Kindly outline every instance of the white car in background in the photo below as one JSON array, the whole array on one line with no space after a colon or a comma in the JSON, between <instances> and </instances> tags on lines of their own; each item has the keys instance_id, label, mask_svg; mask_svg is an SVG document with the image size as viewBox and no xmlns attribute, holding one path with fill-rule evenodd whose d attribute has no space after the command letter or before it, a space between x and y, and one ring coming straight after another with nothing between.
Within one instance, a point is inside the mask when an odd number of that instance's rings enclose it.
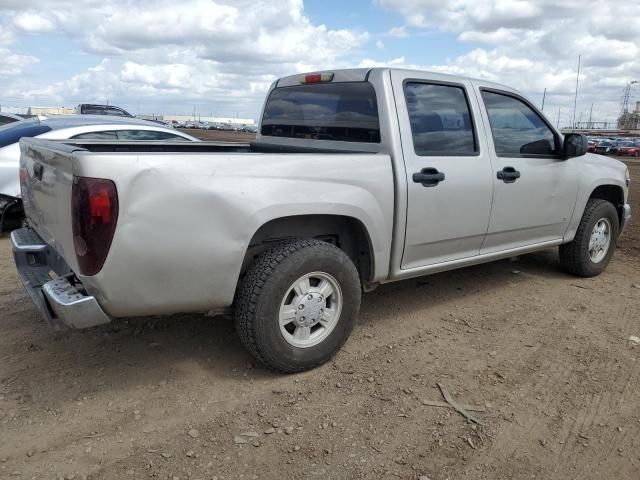
<instances>
[{"instance_id":1,"label":"white car in background","mask_svg":"<svg viewBox=\"0 0 640 480\"><path fill-rule=\"evenodd\" d=\"M20 153L19 140L24 137L35 137L47 139L77 139L115 141L119 140L132 141L200 141L195 137L153 122L124 117L101 115L71 115L69 116L42 117L18 121L0 127L0 232L4 221L4 214L12 214L21 212L20 199L19 167Z\"/></svg>"}]
</instances>

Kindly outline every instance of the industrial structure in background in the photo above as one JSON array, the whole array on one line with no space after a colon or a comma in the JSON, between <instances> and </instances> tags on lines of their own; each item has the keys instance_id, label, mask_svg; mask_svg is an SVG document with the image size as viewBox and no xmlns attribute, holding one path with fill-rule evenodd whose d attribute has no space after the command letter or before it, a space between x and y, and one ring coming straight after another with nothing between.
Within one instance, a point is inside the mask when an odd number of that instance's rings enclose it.
<instances>
[{"instance_id":1,"label":"industrial structure in background","mask_svg":"<svg viewBox=\"0 0 640 480\"><path fill-rule=\"evenodd\" d=\"M621 102L620 114L617 125L620 130L640 130L640 101L636 101L634 111L630 112L629 109L629 100L632 87L640 83L637 81L630 81L625 87Z\"/></svg>"}]
</instances>

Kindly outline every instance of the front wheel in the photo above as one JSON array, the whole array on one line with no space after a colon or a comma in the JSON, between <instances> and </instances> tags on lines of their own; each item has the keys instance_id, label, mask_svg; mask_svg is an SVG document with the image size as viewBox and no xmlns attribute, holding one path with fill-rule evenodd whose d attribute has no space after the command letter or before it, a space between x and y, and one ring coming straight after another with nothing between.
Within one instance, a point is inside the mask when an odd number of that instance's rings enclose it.
<instances>
[{"instance_id":1,"label":"front wheel","mask_svg":"<svg viewBox=\"0 0 640 480\"><path fill-rule=\"evenodd\" d=\"M273 247L260 256L247 272L238 292L236 312L236 326L243 344L255 358L270 369L286 373L307 370L320 365L332 358L347 340L354 326L359 311L361 295L359 275L352 261L346 253L331 244L317 240L295 240Z\"/></svg>"},{"instance_id":2,"label":"front wheel","mask_svg":"<svg viewBox=\"0 0 640 480\"><path fill-rule=\"evenodd\" d=\"M560 246L560 262L568 272L581 277L593 277L603 272L609 263L614 253L619 232L619 221L616 209L610 202L600 199L590 199L587 204L573 241Z\"/></svg>"}]
</instances>

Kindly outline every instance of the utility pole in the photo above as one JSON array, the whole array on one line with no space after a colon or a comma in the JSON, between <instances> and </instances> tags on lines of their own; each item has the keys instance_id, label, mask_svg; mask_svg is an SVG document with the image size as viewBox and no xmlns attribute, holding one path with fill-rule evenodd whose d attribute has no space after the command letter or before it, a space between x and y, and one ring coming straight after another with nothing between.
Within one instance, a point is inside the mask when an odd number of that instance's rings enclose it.
<instances>
[{"instance_id":1,"label":"utility pole","mask_svg":"<svg viewBox=\"0 0 640 480\"><path fill-rule=\"evenodd\" d=\"M545 86L543 94L541 110L544 112L544 108L546 95L546 88Z\"/></svg>"},{"instance_id":2,"label":"utility pole","mask_svg":"<svg viewBox=\"0 0 640 480\"><path fill-rule=\"evenodd\" d=\"M592 120L592 116L593 104L592 102L589 115L589 119L588 128L592 128L592 123L591 125Z\"/></svg>"},{"instance_id":3,"label":"utility pole","mask_svg":"<svg viewBox=\"0 0 640 480\"><path fill-rule=\"evenodd\" d=\"M581 61L581 55L579 55L578 60L578 66L576 80L575 92L572 119L572 127L575 128L575 118L577 103L578 90L579 82L580 67Z\"/></svg>"},{"instance_id":4,"label":"utility pole","mask_svg":"<svg viewBox=\"0 0 640 480\"><path fill-rule=\"evenodd\" d=\"M557 122L556 127L559 129L560 114L561 110L559 107L558 109Z\"/></svg>"}]
</instances>

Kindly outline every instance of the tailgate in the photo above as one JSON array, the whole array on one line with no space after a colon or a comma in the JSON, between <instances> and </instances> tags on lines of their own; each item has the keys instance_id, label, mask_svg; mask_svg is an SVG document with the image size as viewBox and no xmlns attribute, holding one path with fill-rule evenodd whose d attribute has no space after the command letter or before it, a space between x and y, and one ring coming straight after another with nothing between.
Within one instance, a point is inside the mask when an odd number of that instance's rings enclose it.
<instances>
[{"instance_id":1,"label":"tailgate","mask_svg":"<svg viewBox=\"0 0 640 480\"><path fill-rule=\"evenodd\" d=\"M79 147L49 140L26 138L20 141L21 154L20 161L20 174L22 198L28 223L40 236L48 244L59 253L74 271L77 267L73 241L71 211L71 200L73 176L73 151L83 150Z\"/></svg>"}]
</instances>

